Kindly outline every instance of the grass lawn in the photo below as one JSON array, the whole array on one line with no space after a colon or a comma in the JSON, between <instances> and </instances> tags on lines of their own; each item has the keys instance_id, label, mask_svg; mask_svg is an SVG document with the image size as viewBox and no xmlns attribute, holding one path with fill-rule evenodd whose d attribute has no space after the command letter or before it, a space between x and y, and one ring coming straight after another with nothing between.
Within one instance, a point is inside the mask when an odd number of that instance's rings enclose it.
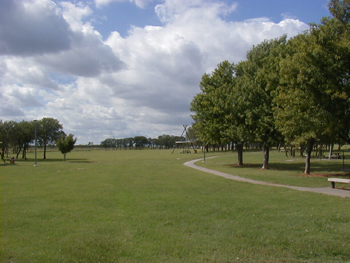
<instances>
[{"instance_id":1,"label":"grass lawn","mask_svg":"<svg viewBox=\"0 0 350 263\"><path fill-rule=\"evenodd\" d=\"M299 157L286 157L285 153L275 151L271 151L269 164L270 168L266 170L262 170L263 155L261 151L245 151L243 155L244 162L244 166L236 166L237 162L237 154L234 152L218 152L214 154L220 158L210 158L203 162L202 161L196 162L196 165L223 172L230 174L252 179L257 180L288 185L308 187L329 187L330 183L327 181L327 177L349 178L350 164L349 151L345 152L344 169L343 168L343 159L327 159L311 158L311 175L304 175L305 163L305 158ZM337 187L350 189L347 184L336 184Z\"/></svg>"},{"instance_id":2,"label":"grass lawn","mask_svg":"<svg viewBox=\"0 0 350 263\"><path fill-rule=\"evenodd\" d=\"M139 151L77 151L67 154L67 162L62 162L63 156L57 152L48 152L46 161L39 160L39 166L34 167L33 154L28 155L29 161L16 161L16 165L0 165L1 229L1 262L21 263L32 262L84 262L88 263L127 262L349 262L349 199L318 194L250 184L229 180L183 166L184 161L202 157L202 154L171 154L171 150L143 150ZM229 165L237 161L232 152L221 154L217 159L209 159L203 164L223 169L234 169ZM303 178L280 169L280 175L302 185L306 184ZM238 169L248 171L260 170L255 167ZM245 153L245 162L249 162ZM218 162L226 163L220 166Z\"/></svg>"}]
</instances>

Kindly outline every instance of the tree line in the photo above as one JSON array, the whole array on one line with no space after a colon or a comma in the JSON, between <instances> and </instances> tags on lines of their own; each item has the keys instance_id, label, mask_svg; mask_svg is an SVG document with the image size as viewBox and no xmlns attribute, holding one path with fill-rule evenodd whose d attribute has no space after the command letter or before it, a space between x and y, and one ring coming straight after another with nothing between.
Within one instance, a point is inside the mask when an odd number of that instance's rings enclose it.
<instances>
[{"instance_id":1,"label":"tree line","mask_svg":"<svg viewBox=\"0 0 350 263\"><path fill-rule=\"evenodd\" d=\"M16 160L22 152L22 159L27 159L26 154L28 149L34 142L36 137L38 145L43 147L43 159L46 159L46 150L48 145L56 143L57 146L64 156L64 161L66 157L66 154L72 150L77 139L71 134L67 135L63 130L63 126L57 119L51 118L44 118L40 120L18 122L14 121L4 121L0 120L0 130L1 152L1 159L4 161L5 154L8 153L10 148L12 148L13 153L16 154Z\"/></svg>"},{"instance_id":2,"label":"tree line","mask_svg":"<svg viewBox=\"0 0 350 263\"><path fill-rule=\"evenodd\" d=\"M305 173L310 174L310 158L312 150L316 144L350 143L349 133L350 85L350 54L349 50L350 14L350 0L330 0L328 7L333 17L323 18L320 24L311 24L309 30L288 40L286 36L271 40L267 40L253 47L247 54L247 59L236 64L223 60L212 73L203 75L200 84L201 92L194 97L191 104L192 117L194 121L193 126L199 139L206 144L214 144L234 143L238 153L238 165L243 165L243 147L245 143L262 145L263 151L263 170L268 168L270 147L282 142L301 148L306 154Z\"/></svg>"},{"instance_id":3,"label":"tree line","mask_svg":"<svg viewBox=\"0 0 350 263\"><path fill-rule=\"evenodd\" d=\"M177 136L164 134L154 138L148 138L144 136L139 136L123 138L120 139L108 138L101 142L100 145L105 148L116 149L141 149L145 148L158 149L170 149L175 146L177 141L184 141L185 137L181 136ZM195 138L194 131L190 126L187 131L192 134L193 138Z\"/></svg>"}]
</instances>

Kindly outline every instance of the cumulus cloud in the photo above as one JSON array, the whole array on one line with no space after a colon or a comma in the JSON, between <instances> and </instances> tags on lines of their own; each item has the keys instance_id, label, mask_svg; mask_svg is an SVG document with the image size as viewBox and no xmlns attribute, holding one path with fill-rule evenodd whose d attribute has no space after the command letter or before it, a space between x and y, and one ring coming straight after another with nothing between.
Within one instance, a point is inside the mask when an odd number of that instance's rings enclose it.
<instances>
[{"instance_id":1,"label":"cumulus cloud","mask_svg":"<svg viewBox=\"0 0 350 263\"><path fill-rule=\"evenodd\" d=\"M214 19L221 15L225 16L231 13L235 10L238 5L239 4L235 3L228 5L225 3L217 1L211 1L195 0L191 1L173 0L167 0L163 4L159 4L155 7L155 11L160 20L164 23L168 23L177 20L181 17L181 19L192 19L196 17L200 19L201 18L210 18Z\"/></svg>"},{"instance_id":2,"label":"cumulus cloud","mask_svg":"<svg viewBox=\"0 0 350 263\"><path fill-rule=\"evenodd\" d=\"M114 54L109 46L104 45L99 35L97 35L88 27L83 28L83 32L77 32L72 39L71 49L59 53L61 54L46 54L37 58L37 61L45 67L52 71L57 71L61 73L77 76L94 77L98 76L103 72L112 72L120 70L125 64Z\"/></svg>"},{"instance_id":3,"label":"cumulus cloud","mask_svg":"<svg viewBox=\"0 0 350 263\"><path fill-rule=\"evenodd\" d=\"M143 27L131 26L128 35L124 37L114 30L104 42L98 31L94 29L89 20L94 14L93 6L81 3L62 2L56 6L50 0L34 0L30 1L14 1L1 1L0 6L0 114L0 119L38 119L45 116L56 118L63 124L66 132L73 133L78 137L78 143L94 142L98 143L108 137L124 137L140 135L152 137L164 134L181 134L183 124L192 124L189 109L193 97L199 92L199 83L203 74L211 72L221 61L226 60L236 63L245 59L246 53L250 48L266 39L276 38L284 34L292 36L308 28L306 24L294 19L285 19L278 23L260 19L241 21L227 21L226 15L234 15L237 5L218 1L198 0L189 1L167 0L155 6L155 13L163 24L159 26L148 25ZM152 2L151 0L128 0L139 7L143 7ZM47 28L35 28L38 19L44 21L52 19ZM95 0L95 5L102 8L113 0ZM57 32L53 40L41 43L41 39L52 35L52 31ZM17 40L28 41L28 46L21 44L10 45ZM39 12L45 15L38 18ZM11 36L8 32L17 32ZM30 31L24 34L25 29Z\"/></svg>"},{"instance_id":4,"label":"cumulus cloud","mask_svg":"<svg viewBox=\"0 0 350 263\"><path fill-rule=\"evenodd\" d=\"M95 4L97 8L101 8L108 5L113 2L128 2L133 3L140 8L144 8L148 5L147 4L152 2L155 0L95 0Z\"/></svg>"},{"instance_id":5,"label":"cumulus cloud","mask_svg":"<svg viewBox=\"0 0 350 263\"><path fill-rule=\"evenodd\" d=\"M2 81L3 85L15 83L20 86L24 86L25 85L38 88L44 88L51 89L55 90L59 88L58 84L47 75L46 73L34 59L30 58L26 58L24 59L19 57L15 57L11 58L7 57L8 58L3 58L2 63L4 65L3 76Z\"/></svg>"},{"instance_id":6,"label":"cumulus cloud","mask_svg":"<svg viewBox=\"0 0 350 263\"><path fill-rule=\"evenodd\" d=\"M68 2L61 2L60 5L62 8L62 13L63 17L67 22L72 30L75 31L80 31L83 24L83 20L93 14L93 13L92 9L88 6L83 4L82 2L78 2L76 5L72 3Z\"/></svg>"},{"instance_id":7,"label":"cumulus cloud","mask_svg":"<svg viewBox=\"0 0 350 263\"><path fill-rule=\"evenodd\" d=\"M54 3L50 1L34 0L30 2L16 0L11 1L0 1L0 55L11 55L24 56L49 53L56 53L70 48L70 38L71 34L68 23L64 20L57 7Z\"/></svg>"}]
</instances>

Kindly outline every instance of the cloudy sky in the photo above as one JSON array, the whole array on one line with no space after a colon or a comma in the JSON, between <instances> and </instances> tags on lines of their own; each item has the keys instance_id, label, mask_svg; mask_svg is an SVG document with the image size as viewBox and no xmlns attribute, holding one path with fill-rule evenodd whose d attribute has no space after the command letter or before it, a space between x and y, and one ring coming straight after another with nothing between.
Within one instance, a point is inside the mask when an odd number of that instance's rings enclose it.
<instances>
[{"instance_id":1,"label":"cloudy sky","mask_svg":"<svg viewBox=\"0 0 350 263\"><path fill-rule=\"evenodd\" d=\"M222 61L238 62L245 59L246 52L255 44L286 34L291 37L308 28L308 23L319 22L322 17L330 15L327 6L328 0L143 0L90 0L86 1L30 0L0 0L0 120L28 121L50 116L62 122L65 133L73 133L78 139L78 144L99 143L107 138L122 138L140 135L153 138L163 134L181 135L183 124L192 125L189 108L191 100L199 91L199 81L204 73L209 73Z\"/></svg>"}]
</instances>

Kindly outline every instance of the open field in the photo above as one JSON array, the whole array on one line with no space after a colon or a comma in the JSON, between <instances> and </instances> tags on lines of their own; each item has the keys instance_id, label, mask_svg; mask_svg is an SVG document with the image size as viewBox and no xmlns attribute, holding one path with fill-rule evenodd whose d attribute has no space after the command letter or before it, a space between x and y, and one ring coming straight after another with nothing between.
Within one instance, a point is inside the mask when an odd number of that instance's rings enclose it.
<instances>
[{"instance_id":1,"label":"open field","mask_svg":"<svg viewBox=\"0 0 350 263\"><path fill-rule=\"evenodd\" d=\"M38 167L33 167L33 153L28 154L29 161L17 161L15 165L0 165L1 185L1 262L164 262L349 262L349 199L232 181L185 167L183 163L192 159L201 158L203 154L171 154L171 150L136 151L74 151L67 155L67 161L63 162L62 154L55 152L48 153L46 162L39 153ZM266 180L276 180L280 183L288 183L305 186L329 186L325 177L305 177L299 175L304 170L284 171L285 159L271 155L271 170L261 171L254 163L255 158L262 160L262 155L254 157L254 153L244 154L244 160L250 167L241 168L231 167L237 161L232 152L207 154L207 157L215 155L221 156L199 164L226 170L233 174ZM339 173L339 166L334 166L332 161L325 166L319 163L317 172ZM311 169L318 167L313 159Z\"/></svg>"}]
</instances>

